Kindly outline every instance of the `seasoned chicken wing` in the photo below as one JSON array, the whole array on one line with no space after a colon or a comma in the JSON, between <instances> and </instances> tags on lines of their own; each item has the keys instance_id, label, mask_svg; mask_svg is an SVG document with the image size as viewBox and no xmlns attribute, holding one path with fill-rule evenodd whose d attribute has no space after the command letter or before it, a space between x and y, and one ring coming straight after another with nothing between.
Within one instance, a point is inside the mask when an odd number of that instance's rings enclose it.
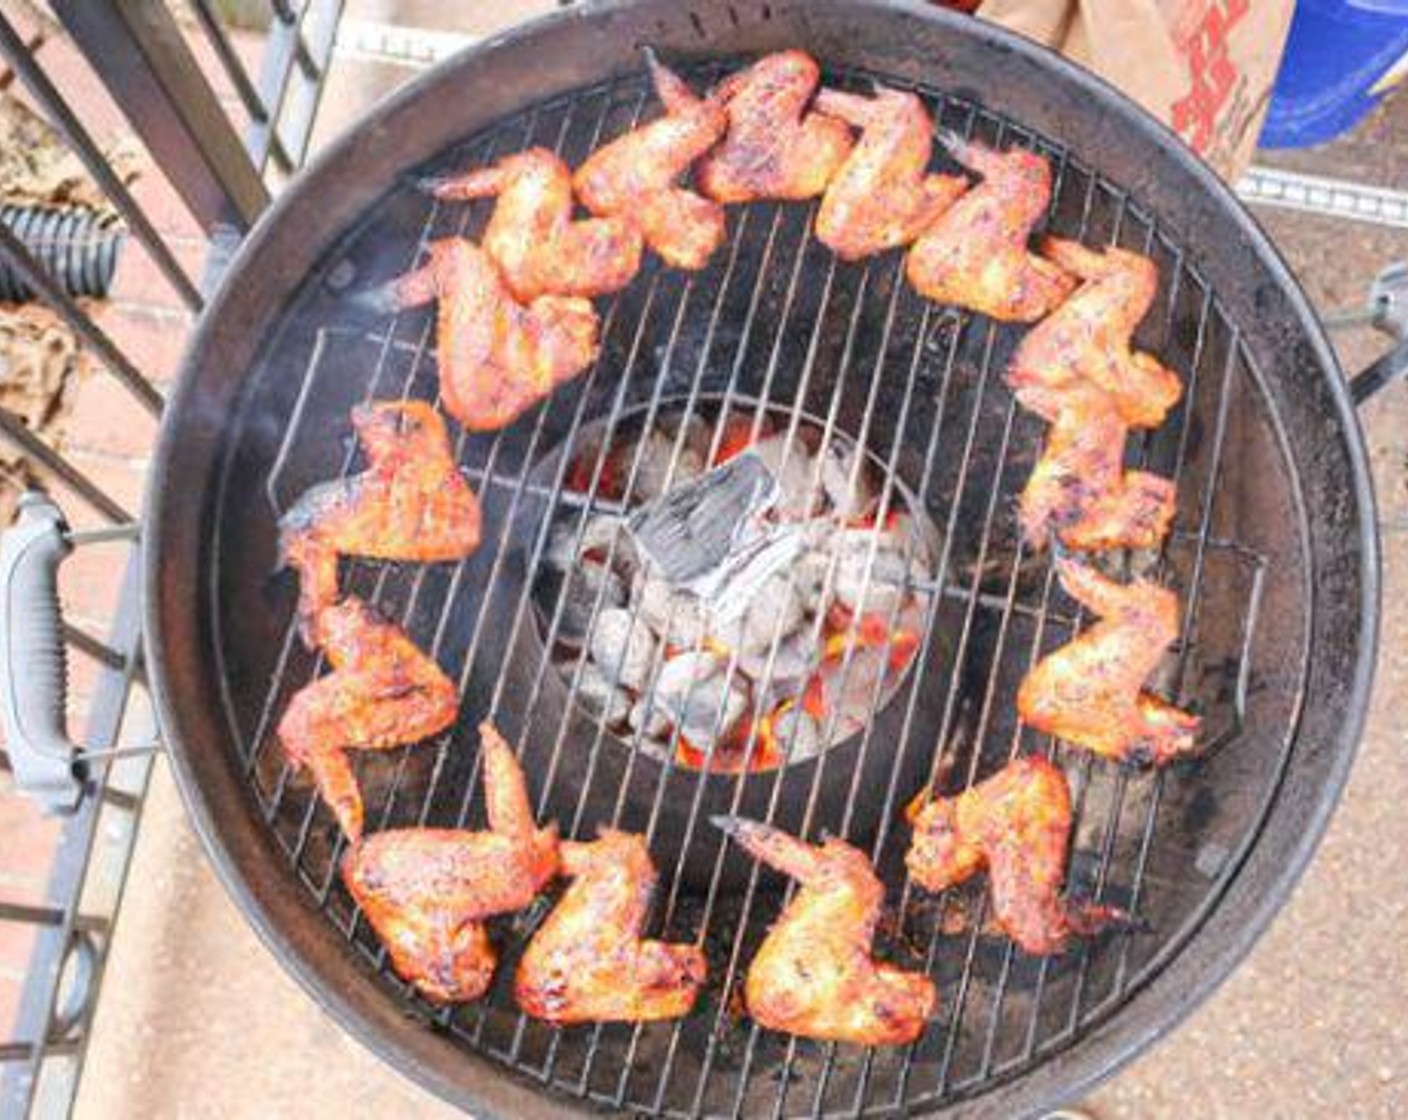
<instances>
[{"instance_id":1,"label":"seasoned chicken wing","mask_svg":"<svg viewBox=\"0 0 1408 1120\"><path fill-rule=\"evenodd\" d=\"M841 121L806 109L820 81L820 69L813 58L801 50L787 50L765 56L749 68L727 77L711 95L725 106L729 123L724 140L700 162L695 178L703 193L721 203L737 203L760 199L804 200L820 195L844 162L852 143L849 127Z\"/></svg>"},{"instance_id":2,"label":"seasoned chicken wing","mask_svg":"<svg viewBox=\"0 0 1408 1120\"><path fill-rule=\"evenodd\" d=\"M1018 714L1025 724L1108 758L1140 764L1161 765L1193 752L1200 720L1142 688L1178 634L1178 601L1174 592L1142 580L1124 586L1071 559L1057 560L1059 577L1066 591L1100 620L1037 664L1024 680L1018 694Z\"/></svg>"},{"instance_id":3,"label":"seasoned chicken wing","mask_svg":"<svg viewBox=\"0 0 1408 1120\"><path fill-rule=\"evenodd\" d=\"M815 1039L878 1045L909 1043L920 1036L936 1002L936 990L929 977L875 961L871 945L883 903L884 889L868 859L859 849L833 838L816 847L770 826L734 817L715 817L713 822L756 858L797 880L802 886L769 932L749 966L744 993L749 1014L763 1027Z\"/></svg>"},{"instance_id":4,"label":"seasoned chicken wing","mask_svg":"<svg viewBox=\"0 0 1408 1120\"><path fill-rule=\"evenodd\" d=\"M723 206L677 185L681 176L724 135L728 119L717 99L696 97L684 81L649 55L648 60L654 88L665 109L665 115L633 130L598 149L577 169L572 181L579 199L594 215L625 218L638 223L647 244L671 266L686 269L701 269L726 235Z\"/></svg>"},{"instance_id":5,"label":"seasoned chicken wing","mask_svg":"<svg viewBox=\"0 0 1408 1120\"><path fill-rule=\"evenodd\" d=\"M1110 922L1127 920L1116 908L1072 903L1061 897L1073 814L1064 771L1043 757L1026 757L1010 762L1002 771L954 797L929 799L911 817L915 833L905 861L915 881L929 891L940 891L959 884L986 868L996 924L1026 952L1037 955L1060 953L1066 948L1070 935L1089 935Z\"/></svg>"},{"instance_id":6,"label":"seasoned chicken wing","mask_svg":"<svg viewBox=\"0 0 1408 1120\"><path fill-rule=\"evenodd\" d=\"M479 501L457 469L443 420L430 404L416 400L375 402L353 408L350 419L368 461L368 470L349 478L319 484L307 490L280 520L280 547L284 562L300 570L300 615L311 641L317 639L308 629L321 610L337 600L337 556L343 554L397 561L427 562L457 560L473 552L480 542L481 516Z\"/></svg>"},{"instance_id":7,"label":"seasoned chicken wing","mask_svg":"<svg viewBox=\"0 0 1408 1120\"><path fill-rule=\"evenodd\" d=\"M615 292L626 286L640 269L642 248L641 233L635 222L618 217L573 220L572 172L554 152L538 147L505 157L493 166L431 181L431 189L438 198L457 200L496 197L497 201L483 238L483 246L500 269L512 295L525 304L544 294L589 297Z\"/></svg>"},{"instance_id":8,"label":"seasoned chicken wing","mask_svg":"<svg viewBox=\"0 0 1408 1120\"><path fill-rule=\"evenodd\" d=\"M513 751L489 723L480 725L489 830L481 832L415 827L378 833L352 848L342 862L343 882L387 949L395 972L436 1003L475 1000L489 987L498 960L482 920L525 908L558 870L558 836L555 824L539 829L534 821L523 775Z\"/></svg>"},{"instance_id":9,"label":"seasoned chicken wing","mask_svg":"<svg viewBox=\"0 0 1408 1120\"><path fill-rule=\"evenodd\" d=\"M816 97L817 110L861 129L859 140L826 189L816 220L816 237L843 259L854 260L911 242L930 225L969 187L962 177L926 173L932 150L933 120L917 94L881 88L870 98L823 88Z\"/></svg>"},{"instance_id":10,"label":"seasoned chicken wing","mask_svg":"<svg viewBox=\"0 0 1408 1120\"><path fill-rule=\"evenodd\" d=\"M1156 428L1183 393L1179 377L1145 353L1131 351L1131 336L1151 304L1157 290L1157 269L1147 257L1116 247L1098 253L1071 241L1049 238L1042 245L1047 257L1082 280L1081 287L1021 340L1006 377L1022 404L1051 421L1063 406L1063 394L1075 385L1091 384L1106 392L1127 426L1143 428Z\"/></svg>"},{"instance_id":11,"label":"seasoned chicken wing","mask_svg":"<svg viewBox=\"0 0 1408 1120\"><path fill-rule=\"evenodd\" d=\"M501 429L590 365L598 353L598 316L588 299L541 295L525 305L514 299L483 249L464 239L446 239L430 245L430 262L371 297L378 307L405 308L437 300L437 348L442 402L446 410L471 432Z\"/></svg>"},{"instance_id":12,"label":"seasoned chicken wing","mask_svg":"<svg viewBox=\"0 0 1408 1120\"><path fill-rule=\"evenodd\" d=\"M1166 536L1175 513L1175 486L1170 480L1142 471L1125 471L1123 460L1128 429L1107 394L1093 386L1080 385L1064 391L1044 449L1019 500L1020 520L1025 537L1036 547L1043 547L1053 530L1067 548L1078 551L1117 548L1156 548Z\"/></svg>"},{"instance_id":13,"label":"seasoned chicken wing","mask_svg":"<svg viewBox=\"0 0 1408 1120\"><path fill-rule=\"evenodd\" d=\"M1030 322L1040 319L1063 300L1075 283L1060 267L1030 252L1027 244L1033 229L1045 212L1051 197L1051 173L1047 161L1033 152L1018 150L998 152L975 142L944 138L945 146L959 163L982 176L982 181L957 200L912 245L905 265L911 285L928 299L961 307L1005 321Z\"/></svg>"},{"instance_id":14,"label":"seasoned chicken wing","mask_svg":"<svg viewBox=\"0 0 1408 1120\"><path fill-rule=\"evenodd\" d=\"M306 767L345 834L355 843L363 829L363 803L346 750L383 750L416 743L453 724L458 707L455 685L431 658L417 648L401 629L377 615L373 608L353 597L319 611L315 626L319 642L333 671L302 688L290 701L279 724L277 733L289 760L296 768Z\"/></svg>"},{"instance_id":15,"label":"seasoned chicken wing","mask_svg":"<svg viewBox=\"0 0 1408 1120\"><path fill-rule=\"evenodd\" d=\"M519 1007L534 1017L560 1024L614 1021L634 1022L677 1018L689 1012L707 973L704 952L697 946L642 939L642 931L658 874L642 837L605 828L593 843L563 842L562 871L574 880L526 948L517 973L515 991Z\"/></svg>"}]
</instances>

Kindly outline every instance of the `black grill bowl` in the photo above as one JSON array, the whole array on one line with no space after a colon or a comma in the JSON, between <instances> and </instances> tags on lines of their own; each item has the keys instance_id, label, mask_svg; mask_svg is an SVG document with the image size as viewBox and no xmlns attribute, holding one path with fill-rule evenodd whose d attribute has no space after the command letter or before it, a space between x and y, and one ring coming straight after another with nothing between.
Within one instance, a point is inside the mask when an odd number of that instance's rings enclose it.
<instances>
[{"instance_id":1,"label":"black grill bowl","mask_svg":"<svg viewBox=\"0 0 1408 1120\"><path fill-rule=\"evenodd\" d=\"M614 6L580 5L452 59L389 100L287 189L246 242L203 320L166 414L143 523L148 665L164 732L193 819L231 892L281 960L335 1017L400 1069L479 1116L586 1115L603 1107L640 1115L1027 1115L1082 1091L1181 1020L1241 958L1290 892L1336 804L1362 724L1377 635L1378 550L1364 448L1339 372L1306 301L1259 230L1220 183L1157 124L1076 67L997 30L925 5L878 0L642 1ZM486 1002L443 1012L415 1000L393 976L334 874L343 848L325 812L284 762L271 728L288 695L318 670L292 633L293 583L273 575L276 514L308 484L357 466L346 440L348 408L368 395L435 394L428 313L382 321L349 310L347 288L384 281L414 264L423 238L480 229L487 209L435 207L409 185L417 176L533 143L559 145L573 164L649 105L638 47L648 44L700 81L770 49L807 48L839 83L919 85L949 127L1047 152L1060 180L1049 226L1091 244L1118 243L1154 256L1164 283L1139 340L1185 378L1187 402L1132 456L1180 480L1179 521L1157 573L1182 595L1185 628L1161 687L1205 716L1212 754L1161 775L1122 772L1015 729L1012 690L1032 658L1066 640L1082 622L1053 585L1047 560L1017 551L1012 509L1043 427L1012 404L1000 371L1020 332L926 306L897 281L897 257L840 267L807 234L808 208L756 206L730 212L730 249L697 278L649 267L604 313L603 363L500 438L464 439L459 450L485 502L486 545L460 570L350 565L346 585L393 615L464 684L461 724L437 743L358 760L371 827L480 821L476 722L490 714L525 744L530 786L581 836L605 818L648 830L665 877L651 933L705 940L712 976L700 1009L683 1024L555 1031L519 1019L507 994L514 958L542 909L493 926L506 960ZM782 773L775 806L791 824L801 784L814 799L809 830L867 834L890 892L881 951L929 969L941 988L941 1011L917 1047L873 1054L754 1034L732 1001L743 969L781 901L775 877L707 889L717 842L702 812L733 808L733 781L681 775L701 813L681 827L672 776L645 798L614 784L630 753L571 713L546 676L537 696L500 670L534 661L532 618L519 614L534 546L523 474L592 418L662 397L763 389L803 405L888 458L945 538L930 651L866 735L830 750L815 775ZM1073 888L1138 910L1153 932L1113 935L1045 963L984 932L980 893L930 900L904 888L902 802L932 772L952 789L992 772L1015 750L1054 752L1078 790ZM856 801L834 803L831 773L852 779ZM556 772L541 753L565 727Z\"/></svg>"}]
</instances>

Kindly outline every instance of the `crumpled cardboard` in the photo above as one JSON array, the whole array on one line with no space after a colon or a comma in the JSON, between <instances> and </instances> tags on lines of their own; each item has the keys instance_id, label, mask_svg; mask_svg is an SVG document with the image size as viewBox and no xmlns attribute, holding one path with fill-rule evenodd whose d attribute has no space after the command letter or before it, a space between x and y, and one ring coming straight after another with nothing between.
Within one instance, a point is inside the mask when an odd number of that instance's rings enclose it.
<instances>
[{"instance_id":1,"label":"crumpled cardboard","mask_svg":"<svg viewBox=\"0 0 1408 1120\"><path fill-rule=\"evenodd\" d=\"M1249 164L1268 104L1293 13L1294 0L1139 0L984 0L976 14L1051 47L1102 76L1171 128L1225 179L1233 182Z\"/></svg>"}]
</instances>

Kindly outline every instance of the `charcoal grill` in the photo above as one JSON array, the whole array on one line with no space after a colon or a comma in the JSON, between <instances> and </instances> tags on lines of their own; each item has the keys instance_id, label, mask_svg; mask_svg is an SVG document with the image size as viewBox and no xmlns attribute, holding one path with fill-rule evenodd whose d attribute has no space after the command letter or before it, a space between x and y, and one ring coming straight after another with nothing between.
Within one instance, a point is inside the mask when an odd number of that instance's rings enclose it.
<instances>
[{"instance_id":1,"label":"charcoal grill","mask_svg":"<svg viewBox=\"0 0 1408 1120\"><path fill-rule=\"evenodd\" d=\"M1087 74L1005 33L924 7L882 0L688 4L642 1L566 12L462 54L389 101L282 196L246 243L204 321L164 425L145 536L149 655L160 708L189 808L229 886L277 954L341 1022L403 1070L479 1115L573 1115L601 1105L639 1115L1016 1115L1077 1093L1177 1022L1231 969L1285 898L1328 820L1359 734L1375 646L1378 560L1364 452L1340 374L1305 301L1265 238L1220 184L1164 131ZM1181 374L1187 393L1166 425L1131 445L1131 461L1179 480L1179 518L1154 572L1181 592L1185 620L1163 691L1204 716L1207 755L1167 773L1129 773L1061 749L1016 726L1012 699L1024 670L1082 625L1042 555L1030 555L1014 532L1013 503L1040 446L1041 423L1016 407L1000 376L1021 331L925 302L903 283L897 254L842 265L810 236L810 206L758 204L730 210L728 244L694 276L648 264L633 285L603 305L603 355L587 373L507 431L457 438L456 450L485 507L485 544L456 568L351 564L343 583L396 619L461 683L461 721L435 743L358 761L370 828L480 822L475 724L489 716L524 750L533 795L576 836L608 823L647 833L664 872L654 928L675 939L703 939L711 978L697 1011L680 1023L553 1030L518 1015L507 989L517 952L543 907L494 927L507 949L495 989L479 1004L436 1010L402 986L335 876L343 845L330 817L287 765L272 735L281 706L320 669L296 637L292 578L274 573L277 517L310 484L358 469L346 413L363 399L436 395L431 314L372 315L352 295L413 267L433 238L481 231L488 207L440 204L416 190L416 179L544 143L573 163L653 109L637 50L647 44L701 85L763 51L795 46L813 52L835 84L864 90L872 79L920 91L942 126L999 146L1030 146L1052 159L1057 183L1048 228L1091 245L1127 245L1158 262L1162 288L1137 340ZM883 463L887 500L911 494L940 532L916 665L848 749L824 752L800 782L648 765L622 736L580 713L547 660L532 595L551 523L598 504L599 470L584 490L567 490L562 472L590 432L610 432L628 416L703 406L812 415ZM867 1051L771 1036L738 1015L733 993L787 888L724 845L702 816L722 800L784 821L801 833L848 835L871 851L891 890L883 952L931 972L942 996L939 1016L913 1047ZM926 898L903 879L901 806L926 780L959 789L1024 750L1061 757L1077 790L1071 889L1132 910L1148 924L1040 961L985 933L982 891Z\"/></svg>"}]
</instances>

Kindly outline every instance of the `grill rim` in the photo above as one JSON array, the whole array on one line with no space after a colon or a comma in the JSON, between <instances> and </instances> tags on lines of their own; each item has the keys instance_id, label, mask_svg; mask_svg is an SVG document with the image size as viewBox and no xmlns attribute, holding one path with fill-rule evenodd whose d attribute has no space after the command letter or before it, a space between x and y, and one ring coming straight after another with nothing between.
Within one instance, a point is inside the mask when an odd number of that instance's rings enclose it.
<instances>
[{"instance_id":1,"label":"grill rim","mask_svg":"<svg viewBox=\"0 0 1408 1120\"><path fill-rule=\"evenodd\" d=\"M704 32L696 8L716 24L731 15L734 37L753 31L743 5L694 4L689 11L659 0L635 0L623 5L585 5L512 30L451 59L408 85L327 150L274 205L247 239L199 328L177 381L147 487L143 551L147 654L156 706L184 801L211 860L238 905L279 960L344 1029L425 1087L480 1115L596 1115L596 1108L529 1088L531 1081L408 1020L408 1005L394 1001L320 914L255 811L247 788L227 767L236 757L211 697L208 621L202 608L209 589L208 487L188 483L212 478L228 433L224 412L203 398L212 388L230 397L258 361L260 330L281 304L236 283L256 260L296 258L298 284L387 187L371 144L409 122L415 108L476 74L477 66L501 67L522 49L570 54L490 91L481 122L467 130L461 117L448 138L419 128L423 159L527 104L605 77L584 35L598 34L606 47L618 21L645 31L666 51L735 57L771 47L767 34L739 45ZM1307 541L1311 677L1333 672L1334 696L1309 696L1291 736L1291 758L1317 774L1313 796L1278 847L1266 835L1287 818L1285 783L1273 793L1263 829L1195 937L1116 1013L1091 1025L1054 1063L1047 1062L951 1106L951 1115L1007 1115L1071 1096L1105 1079L1184 1019L1240 963L1299 880L1339 799L1362 730L1377 648L1379 563L1373 492L1362 437L1342 376L1310 306L1273 246L1227 189L1156 122L1103 82L1044 49L999 29L905 0L865 0L865 4L813 4L884 25L889 52L916 51L900 34L904 19L919 21L952 38L960 54L1006 54L1091 98L1132 138L1154 148L1203 190L1200 202L1240 233L1285 306L1272 308L1291 320L1311 385L1324 389L1334 413L1328 434L1350 477L1335 492L1354 505L1355 540L1330 542L1355 595L1358 622L1337 661L1352 661L1352 671L1342 671L1325 650L1325 595L1315 579L1327 556ZM780 2L767 15L803 46L808 14ZM1336 732L1306 746L1307 709L1327 706ZM279 235L300 216L312 251ZM1307 481L1303 456L1288 463L1302 489ZM228 359L235 352L250 355L246 365ZM1313 523L1301 531L1308 538L1323 530Z\"/></svg>"}]
</instances>

